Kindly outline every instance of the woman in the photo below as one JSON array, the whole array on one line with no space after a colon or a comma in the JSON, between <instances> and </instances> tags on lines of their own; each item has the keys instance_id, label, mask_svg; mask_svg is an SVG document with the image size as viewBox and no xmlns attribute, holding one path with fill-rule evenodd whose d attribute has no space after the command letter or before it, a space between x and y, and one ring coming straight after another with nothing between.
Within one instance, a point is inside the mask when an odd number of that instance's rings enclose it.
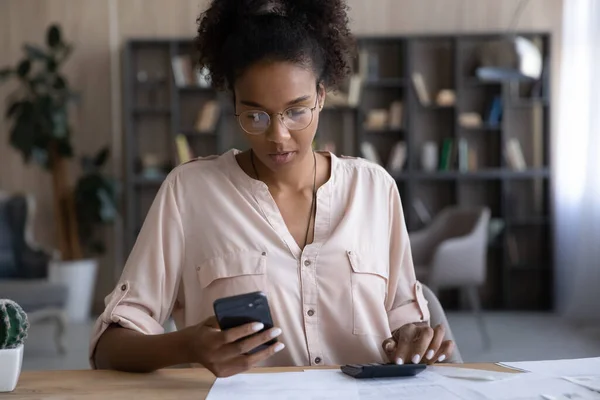
<instances>
[{"instance_id":1,"label":"woman","mask_svg":"<svg viewBox=\"0 0 600 400\"><path fill-rule=\"evenodd\" d=\"M160 188L117 286L106 299L106 308L95 325L90 348L91 366L131 371L148 371L185 363L200 364L219 376L231 376L254 366L321 365L380 362L441 363L452 353L454 343L445 340L443 327L428 327L429 312L419 284L416 280L399 194L395 182L382 167L364 161L311 150L326 92L348 76L352 44L344 0L282 0L275 2L251 0L213 0L208 10L200 16L196 46L200 53L199 65L209 68L214 86L232 91L238 123L251 148L247 151L231 150L222 155L198 159L174 169ZM263 326L252 324L220 332L211 308L217 298L261 290L267 294L276 327L254 336ZM172 315L179 329L165 334L161 325ZM246 352L278 336L278 342L253 355Z\"/></svg>"}]
</instances>

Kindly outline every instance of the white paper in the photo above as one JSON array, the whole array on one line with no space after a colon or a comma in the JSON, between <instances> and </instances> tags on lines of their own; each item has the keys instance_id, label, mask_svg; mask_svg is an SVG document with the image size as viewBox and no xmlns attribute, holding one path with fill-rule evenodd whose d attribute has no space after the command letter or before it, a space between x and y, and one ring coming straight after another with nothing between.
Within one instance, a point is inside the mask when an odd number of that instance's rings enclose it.
<instances>
[{"instance_id":1,"label":"white paper","mask_svg":"<svg viewBox=\"0 0 600 400\"><path fill-rule=\"evenodd\" d=\"M600 374L600 358L585 358L583 359L557 360L526 362L502 362L500 365L525 371L534 372L545 375L550 376L562 377L567 376L592 375L596 375Z\"/></svg>"},{"instance_id":2,"label":"white paper","mask_svg":"<svg viewBox=\"0 0 600 400\"><path fill-rule=\"evenodd\" d=\"M415 377L399 378L371 379L360 380L347 376L339 370L312 370L303 372L299 372L264 374L243 374L228 378L218 378L206 399L211 400L223 400L227 399L254 400L276 399L289 400L297 400L301 399L310 400L340 399L349 400L381 400L402 398L404 400L428 399L447 400L486 400L482 396L439 375L425 371Z\"/></svg>"},{"instance_id":3,"label":"white paper","mask_svg":"<svg viewBox=\"0 0 600 400\"><path fill-rule=\"evenodd\" d=\"M304 372L285 372L287 373L249 374L241 374L226 378L218 378L215 382L208 395L207 400L263 400L270 399L293 400L313 400L336 399L360 400L358 394L354 379L343 374L314 375L309 379Z\"/></svg>"},{"instance_id":4,"label":"white paper","mask_svg":"<svg viewBox=\"0 0 600 400\"><path fill-rule=\"evenodd\" d=\"M600 375L590 376L565 377L564 379L594 391L600 392Z\"/></svg>"},{"instance_id":5,"label":"white paper","mask_svg":"<svg viewBox=\"0 0 600 400\"><path fill-rule=\"evenodd\" d=\"M293 400L338 400L378 400L397 399L410 400L425 399L448 400L565 400L600 400L600 394L581 386L582 380L576 384L566 379L534 373L510 374L514 377L508 377L495 373L487 375L496 379L492 381L477 379L453 378L442 375L437 372L438 368L430 368L414 377L374 379L355 379L344 374L339 370L312 370L301 372L258 374L241 374L233 377L217 379L207 398L209 400L263 400L270 399ZM596 384L595 380L591 379L586 382Z\"/></svg>"},{"instance_id":6,"label":"white paper","mask_svg":"<svg viewBox=\"0 0 600 400\"><path fill-rule=\"evenodd\" d=\"M514 373L480 370L482 369L475 369L455 367L437 366L432 366L427 369L430 372L443 376L447 378L460 379L472 381L495 381L515 378L518 374Z\"/></svg>"},{"instance_id":7,"label":"white paper","mask_svg":"<svg viewBox=\"0 0 600 400\"><path fill-rule=\"evenodd\" d=\"M552 377L531 373L524 373L513 379L494 382L479 383L476 385L470 385L470 388L474 390L489 400L528 400L532 399L547 400L564 400L568 399L585 400L596 400L600 399L600 394L592 391L561 378L557 377Z\"/></svg>"}]
</instances>

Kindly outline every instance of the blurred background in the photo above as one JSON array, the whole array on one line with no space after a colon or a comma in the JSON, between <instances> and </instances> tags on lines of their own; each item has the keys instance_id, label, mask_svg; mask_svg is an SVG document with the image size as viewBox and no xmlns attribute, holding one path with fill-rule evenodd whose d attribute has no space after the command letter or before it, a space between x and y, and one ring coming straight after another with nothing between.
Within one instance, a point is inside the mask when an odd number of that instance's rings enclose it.
<instances>
[{"instance_id":1,"label":"blurred background","mask_svg":"<svg viewBox=\"0 0 600 400\"><path fill-rule=\"evenodd\" d=\"M600 81L595 67L599 64L600 5L592 0L350 0L352 28L359 45L352 75L339 91L329 93L314 146L341 155L360 156L383 165L396 179L401 195L418 277L440 296L465 361L512 361L600 356L600 249L600 98ZM231 110L230 99L214 91L204 72L192 68L196 16L207 6L207 0L0 0L0 228L0 297L16 300L31 317L30 337L25 348L24 369L88 369L88 339L93 321L103 308L103 300L115 284L157 189L170 169L191 157L222 153L232 147L245 148Z\"/></svg>"}]
</instances>

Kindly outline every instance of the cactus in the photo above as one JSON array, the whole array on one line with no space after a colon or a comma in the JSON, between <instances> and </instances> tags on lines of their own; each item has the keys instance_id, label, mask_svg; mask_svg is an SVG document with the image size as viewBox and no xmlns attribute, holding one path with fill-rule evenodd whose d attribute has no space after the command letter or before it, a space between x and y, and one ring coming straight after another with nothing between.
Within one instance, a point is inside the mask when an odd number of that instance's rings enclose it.
<instances>
[{"instance_id":1,"label":"cactus","mask_svg":"<svg viewBox=\"0 0 600 400\"><path fill-rule=\"evenodd\" d=\"M13 349L23 344L27 337L27 333L29 328L29 324L26 313L22 309L16 302L6 299L0 299L0 350L5 349Z\"/></svg>"}]
</instances>

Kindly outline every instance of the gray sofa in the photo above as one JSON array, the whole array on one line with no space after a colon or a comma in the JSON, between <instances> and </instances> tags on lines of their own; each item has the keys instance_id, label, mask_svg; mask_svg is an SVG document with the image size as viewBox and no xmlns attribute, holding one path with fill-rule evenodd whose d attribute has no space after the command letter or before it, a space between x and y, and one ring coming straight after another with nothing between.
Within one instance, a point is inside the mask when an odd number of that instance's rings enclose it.
<instances>
[{"instance_id":1,"label":"gray sofa","mask_svg":"<svg viewBox=\"0 0 600 400\"><path fill-rule=\"evenodd\" d=\"M68 294L66 287L48 282L48 268L51 257L50 253L42 249L33 242L32 223L35 211L35 201L31 196L20 194L9 194L0 191L0 298L6 298L16 301L25 311L31 324L48 321L56 324L55 343L59 352L63 354L66 350L64 342L66 316L64 311Z\"/></svg>"}]
</instances>

